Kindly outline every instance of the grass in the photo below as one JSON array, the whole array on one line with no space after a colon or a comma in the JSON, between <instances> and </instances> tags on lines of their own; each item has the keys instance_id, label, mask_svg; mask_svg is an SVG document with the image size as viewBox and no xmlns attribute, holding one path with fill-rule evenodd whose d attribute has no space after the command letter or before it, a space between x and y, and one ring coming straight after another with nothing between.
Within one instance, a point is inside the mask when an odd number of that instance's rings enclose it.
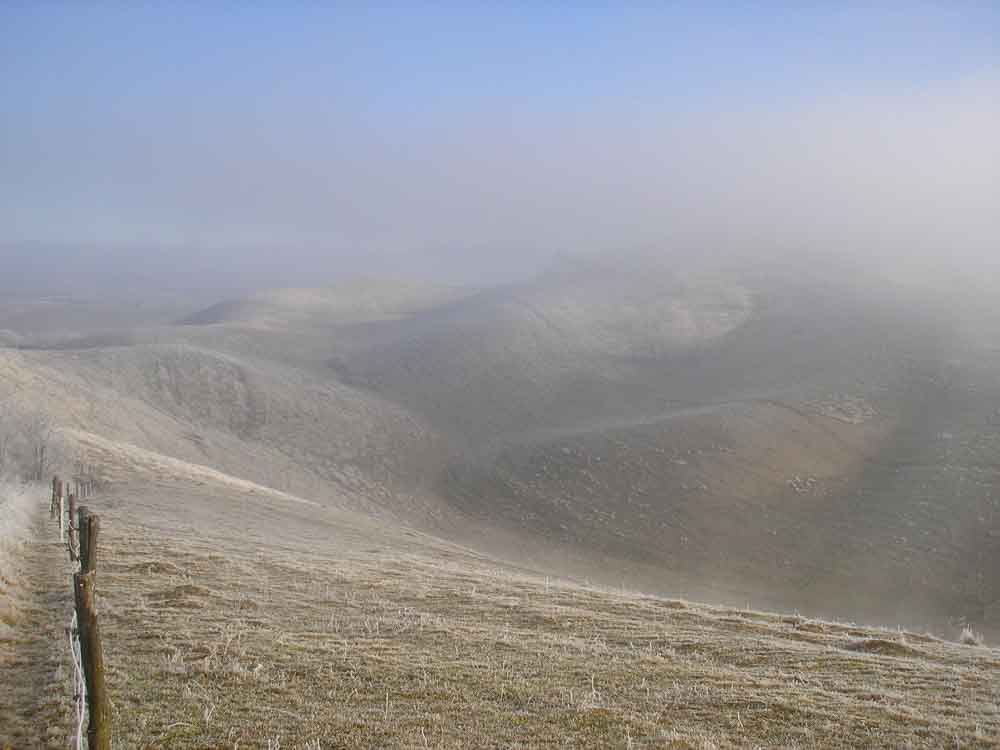
<instances>
[{"instance_id":1,"label":"grass","mask_svg":"<svg viewBox=\"0 0 1000 750\"><path fill-rule=\"evenodd\" d=\"M67 748L69 740L72 691L64 629L69 623L72 607L69 583L70 569L65 551L58 543L58 526L49 519L49 501L44 489L9 483L0 484L0 687L0 747L25 748Z\"/></svg>"},{"instance_id":2,"label":"grass","mask_svg":"<svg viewBox=\"0 0 1000 750\"><path fill-rule=\"evenodd\" d=\"M682 748L769 747L995 747L1000 741L1000 654L928 637L602 590L540 577L422 535L276 499L262 501L230 490L176 486L121 488L93 502L103 516L99 574L101 616L118 748L557 748L561 747Z\"/></svg>"}]
</instances>

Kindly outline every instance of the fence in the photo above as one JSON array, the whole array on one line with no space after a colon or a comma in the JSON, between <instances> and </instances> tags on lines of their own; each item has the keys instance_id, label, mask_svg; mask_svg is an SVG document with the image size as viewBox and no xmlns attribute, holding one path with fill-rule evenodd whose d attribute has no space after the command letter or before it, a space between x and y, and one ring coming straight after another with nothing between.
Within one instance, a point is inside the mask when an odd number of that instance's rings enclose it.
<instances>
[{"instance_id":1,"label":"fence","mask_svg":"<svg viewBox=\"0 0 1000 750\"><path fill-rule=\"evenodd\" d=\"M97 544L100 527L99 517L84 506L77 507L77 500L93 496L97 489L97 482L88 478L74 478L72 485L54 476L52 483L51 515L59 515L60 539L66 542L71 562L79 562L79 570L73 574L74 614L69 630L70 647L75 669L75 697L77 704L77 749L82 750L84 707L89 720L87 731L87 747L91 750L110 750L110 708L105 685L104 657L97 616L96 597Z\"/></svg>"}]
</instances>

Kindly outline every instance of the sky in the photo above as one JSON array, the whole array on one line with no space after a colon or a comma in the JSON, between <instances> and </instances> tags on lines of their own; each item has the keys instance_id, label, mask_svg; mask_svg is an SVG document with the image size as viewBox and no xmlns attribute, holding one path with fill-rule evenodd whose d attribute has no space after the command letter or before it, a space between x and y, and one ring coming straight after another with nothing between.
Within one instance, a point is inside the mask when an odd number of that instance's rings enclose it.
<instances>
[{"instance_id":1,"label":"sky","mask_svg":"<svg viewBox=\"0 0 1000 750\"><path fill-rule=\"evenodd\" d=\"M821 254L917 265L983 268L1000 257L1000 3L475 3L350 4L284 3L20 3L0 4L0 255L24 269L57 263L198 275L240 273L251 279L289 283L345 275L409 275L482 280L530 272L562 253L669 249L694 254Z\"/></svg>"}]
</instances>

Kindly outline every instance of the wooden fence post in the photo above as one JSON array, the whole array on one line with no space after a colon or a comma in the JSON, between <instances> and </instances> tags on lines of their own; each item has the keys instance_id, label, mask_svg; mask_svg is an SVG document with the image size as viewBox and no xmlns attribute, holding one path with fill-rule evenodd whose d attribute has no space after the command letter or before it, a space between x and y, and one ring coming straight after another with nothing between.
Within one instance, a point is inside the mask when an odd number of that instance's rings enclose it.
<instances>
[{"instance_id":1,"label":"wooden fence post","mask_svg":"<svg viewBox=\"0 0 1000 750\"><path fill-rule=\"evenodd\" d=\"M95 601L95 571L74 574L74 587L81 652L86 686L88 709L90 719L87 734L89 750L110 750L110 712L105 683L103 650L100 638ZM89 550L90 564L94 564L94 547Z\"/></svg>"},{"instance_id":2,"label":"wooden fence post","mask_svg":"<svg viewBox=\"0 0 1000 750\"><path fill-rule=\"evenodd\" d=\"M89 507L81 506L78 511L79 549L79 556L81 563L81 573L95 572L96 567L96 548L99 529L99 517L90 513Z\"/></svg>"},{"instance_id":3,"label":"wooden fence post","mask_svg":"<svg viewBox=\"0 0 1000 750\"><path fill-rule=\"evenodd\" d=\"M56 513L58 503L57 499L58 495L57 487L58 489L59 479L57 475L52 478L52 494L50 504L50 518L54 518Z\"/></svg>"}]
</instances>

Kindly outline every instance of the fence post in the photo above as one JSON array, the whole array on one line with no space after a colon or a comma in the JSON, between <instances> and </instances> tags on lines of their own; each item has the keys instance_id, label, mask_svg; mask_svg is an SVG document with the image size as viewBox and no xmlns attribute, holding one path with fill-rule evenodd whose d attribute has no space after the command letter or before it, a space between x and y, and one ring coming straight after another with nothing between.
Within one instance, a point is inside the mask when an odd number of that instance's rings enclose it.
<instances>
[{"instance_id":1,"label":"fence post","mask_svg":"<svg viewBox=\"0 0 1000 750\"><path fill-rule=\"evenodd\" d=\"M96 567L96 548L99 529L99 517L91 514L89 508L85 506L80 506L78 513L79 547L79 556L81 563L81 573L95 572Z\"/></svg>"},{"instance_id":2,"label":"fence post","mask_svg":"<svg viewBox=\"0 0 1000 750\"><path fill-rule=\"evenodd\" d=\"M54 475L52 481L52 492L50 504L50 518L54 518L56 513L57 505L57 498L58 494L57 491L59 480L58 476Z\"/></svg>"},{"instance_id":3,"label":"fence post","mask_svg":"<svg viewBox=\"0 0 1000 750\"><path fill-rule=\"evenodd\" d=\"M92 569L89 573L74 573L74 587L79 633L79 638L86 685L88 709L90 719L87 734L89 750L110 750L110 713L105 684L103 649L101 643L95 603L95 573ZM90 564L94 564L94 548L89 549Z\"/></svg>"},{"instance_id":4,"label":"fence post","mask_svg":"<svg viewBox=\"0 0 1000 750\"><path fill-rule=\"evenodd\" d=\"M72 493L69 495L68 530L68 543L70 556L71 560L77 560L75 525L77 513L76 505L77 499L77 495Z\"/></svg>"},{"instance_id":5,"label":"fence post","mask_svg":"<svg viewBox=\"0 0 1000 750\"><path fill-rule=\"evenodd\" d=\"M59 520L60 532L60 543L66 542L65 533L65 515L64 498L60 493L58 503Z\"/></svg>"}]
</instances>

